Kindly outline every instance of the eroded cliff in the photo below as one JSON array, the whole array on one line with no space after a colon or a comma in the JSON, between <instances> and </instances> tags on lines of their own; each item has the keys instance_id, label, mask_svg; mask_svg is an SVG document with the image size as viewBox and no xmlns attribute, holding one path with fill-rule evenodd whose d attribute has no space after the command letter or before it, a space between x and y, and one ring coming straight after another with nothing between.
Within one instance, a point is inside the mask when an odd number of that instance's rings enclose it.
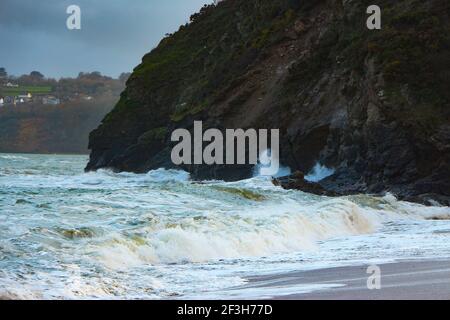
<instances>
[{"instance_id":1,"label":"eroded cliff","mask_svg":"<svg viewBox=\"0 0 450 320\"><path fill-rule=\"evenodd\" d=\"M293 169L308 173L317 162L335 168L335 174L320 183L327 189L341 193L353 192L380 193L389 191L404 199L428 203L433 200L449 205L450 189L450 31L449 25L450 5L448 0L398 1L379 0L377 4L382 8L382 30L368 30L366 25L368 1L336 0L226 0L216 6L206 7L176 33L162 40L158 47L145 56L130 78L118 104L90 136L91 158L86 170L109 167L119 171L143 172L160 167L173 167L170 158L170 133L177 128L192 128L194 120L203 120L205 127L224 128L279 128L281 132L281 162ZM253 169L248 166L185 166L197 178L241 179L251 175Z\"/></svg>"}]
</instances>

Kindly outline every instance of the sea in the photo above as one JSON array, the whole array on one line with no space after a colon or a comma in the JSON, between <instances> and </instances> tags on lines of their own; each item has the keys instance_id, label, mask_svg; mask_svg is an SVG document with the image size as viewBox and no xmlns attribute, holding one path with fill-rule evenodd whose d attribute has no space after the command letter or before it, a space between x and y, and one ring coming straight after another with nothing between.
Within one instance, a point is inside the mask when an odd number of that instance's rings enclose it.
<instances>
[{"instance_id":1,"label":"sea","mask_svg":"<svg viewBox=\"0 0 450 320\"><path fill-rule=\"evenodd\" d=\"M450 207L429 207L401 201L389 194L379 198L365 194L335 198L317 196L297 191L287 191L273 185L268 177L259 176L236 182L210 181L194 181L187 172L161 169L142 174L117 173L107 170L84 173L88 156L0 154L0 299L258 299L323 290L323 284L293 285L288 284L268 287L248 287L249 278L342 266L381 264L401 260L450 258Z\"/></svg>"}]
</instances>

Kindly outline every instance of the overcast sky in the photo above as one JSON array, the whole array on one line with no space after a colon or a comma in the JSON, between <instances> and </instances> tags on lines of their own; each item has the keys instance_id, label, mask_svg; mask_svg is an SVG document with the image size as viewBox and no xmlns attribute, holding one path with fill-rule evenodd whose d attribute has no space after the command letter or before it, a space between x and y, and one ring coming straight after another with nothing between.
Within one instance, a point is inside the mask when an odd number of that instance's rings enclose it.
<instances>
[{"instance_id":1,"label":"overcast sky","mask_svg":"<svg viewBox=\"0 0 450 320\"><path fill-rule=\"evenodd\" d=\"M0 67L5 67L8 73L15 75L28 74L35 69L48 77L58 77L77 76L80 71L88 72L97 71L110 76L117 76L122 72L129 72L140 63L142 56L156 46L165 34L176 31L180 25L188 21L191 14L197 11L206 3L211 3L213 0L0 0ZM81 30L67 30L66 21L69 16L66 12L67 7L74 4L81 8Z\"/></svg>"}]
</instances>

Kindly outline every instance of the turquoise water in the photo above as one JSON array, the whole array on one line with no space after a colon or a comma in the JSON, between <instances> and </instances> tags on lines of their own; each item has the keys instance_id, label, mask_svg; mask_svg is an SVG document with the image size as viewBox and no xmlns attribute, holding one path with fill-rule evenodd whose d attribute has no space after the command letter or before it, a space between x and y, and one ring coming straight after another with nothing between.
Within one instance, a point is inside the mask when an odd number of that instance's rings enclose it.
<instances>
[{"instance_id":1,"label":"turquoise water","mask_svg":"<svg viewBox=\"0 0 450 320\"><path fill-rule=\"evenodd\" d=\"M246 278L250 276L334 266L380 262L398 259L450 257L450 207L427 207L398 201L392 196L375 198L364 195L331 199L293 191L286 191L272 185L268 179L260 177L233 183L218 182L194 183L186 172L161 169L140 175L125 173L119 174L104 170L93 173L82 172L88 157L76 156L0 154L0 297L12 299L163 299L194 298L267 297L265 289L246 291L232 288L245 288ZM288 294L302 289L288 287L278 291ZM307 290L315 290L312 283Z\"/></svg>"}]
</instances>

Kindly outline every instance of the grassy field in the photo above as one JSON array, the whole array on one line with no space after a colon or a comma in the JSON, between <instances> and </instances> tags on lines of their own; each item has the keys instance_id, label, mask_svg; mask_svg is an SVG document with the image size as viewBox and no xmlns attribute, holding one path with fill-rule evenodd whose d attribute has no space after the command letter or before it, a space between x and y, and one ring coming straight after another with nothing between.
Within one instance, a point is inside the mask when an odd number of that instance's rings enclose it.
<instances>
[{"instance_id":1,"label":"grassy field","mask_svg":"<svg viewBox=\"0 0 450 320\"><path fill-rule=\"evenodd\" d=\"M14 96L18 95L31 93L32 94L48 94L52 92L52 87L48 86L21 86L16 88L12 87L0 87L0 94L4 95L5 96Z\"/></svg>"}]
</instances>

